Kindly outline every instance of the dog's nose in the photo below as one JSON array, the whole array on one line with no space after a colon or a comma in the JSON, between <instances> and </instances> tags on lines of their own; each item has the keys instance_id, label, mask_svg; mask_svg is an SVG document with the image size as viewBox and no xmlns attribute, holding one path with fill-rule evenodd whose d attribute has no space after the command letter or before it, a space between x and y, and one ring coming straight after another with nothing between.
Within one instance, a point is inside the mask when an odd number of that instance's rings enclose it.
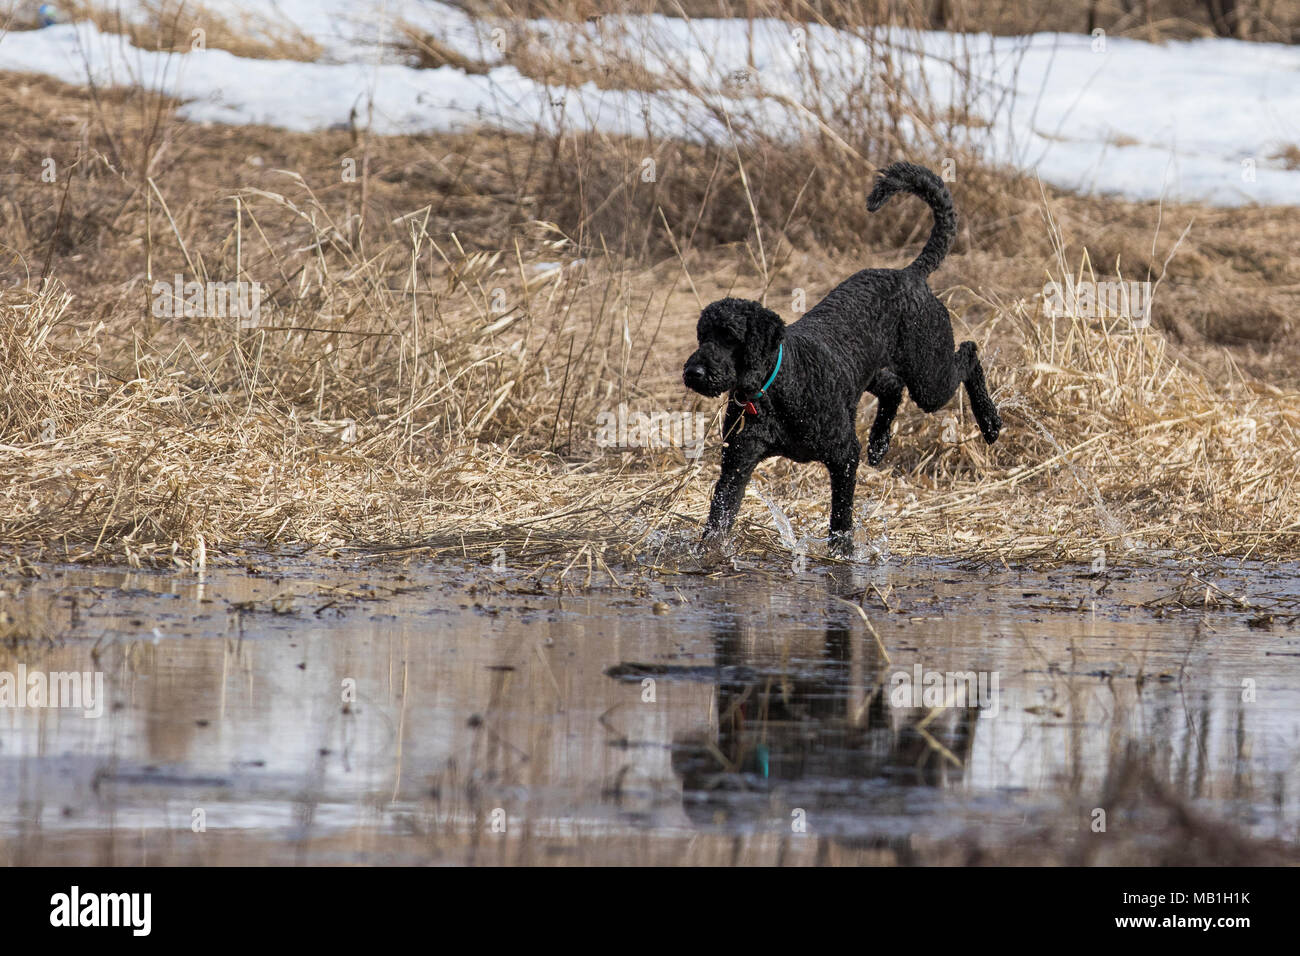
<instances>
[{"instance_id":1,"label":"dog's nose","mask_svg":"<svg viewBox=\"0 0 1300 956\"><path fill-rule=\"evenodd\" d=\"M704 377L706 373L705 367L701 364L693 364L686 367L684 373L685 377L689 379L700 379Z\"/></svg>"}]
</instances>

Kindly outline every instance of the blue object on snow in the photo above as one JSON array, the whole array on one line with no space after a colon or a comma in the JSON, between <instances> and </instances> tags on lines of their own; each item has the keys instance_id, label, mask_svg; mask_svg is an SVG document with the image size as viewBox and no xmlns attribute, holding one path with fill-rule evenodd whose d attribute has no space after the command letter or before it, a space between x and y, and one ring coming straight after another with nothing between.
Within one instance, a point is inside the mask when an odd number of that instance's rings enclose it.
<instances>
[{"instance_id":1,"label":"blue object on snow","mask_svg":"<svg viewBox=\"0 0 1300 956\"><path fill-rule=\"evenodd\" d=\"M60 14L56 6L52 4L41 4L37 12L40 25L44 27L56 24L60 21Z\"/></svg>"}]
</instances>

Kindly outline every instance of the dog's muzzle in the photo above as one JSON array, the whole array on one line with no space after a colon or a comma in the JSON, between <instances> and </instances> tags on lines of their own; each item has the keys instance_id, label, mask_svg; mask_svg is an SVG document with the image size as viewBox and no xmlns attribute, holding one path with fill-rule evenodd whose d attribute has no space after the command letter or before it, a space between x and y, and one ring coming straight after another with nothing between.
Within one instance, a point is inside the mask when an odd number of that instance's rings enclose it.
<instances>
[{"instance_id":1,"label":"dog's muzzle","mask_svg":"<svg viewBox=\"0 0 1300 956\"><path fill-rule=\"evenodd\" d=\"M704 365L696 363L688 363L683 372L683 381L688 388L707 397L716 397L726 390L713 379L708 368Z\"/></svg>"}]
</instances>

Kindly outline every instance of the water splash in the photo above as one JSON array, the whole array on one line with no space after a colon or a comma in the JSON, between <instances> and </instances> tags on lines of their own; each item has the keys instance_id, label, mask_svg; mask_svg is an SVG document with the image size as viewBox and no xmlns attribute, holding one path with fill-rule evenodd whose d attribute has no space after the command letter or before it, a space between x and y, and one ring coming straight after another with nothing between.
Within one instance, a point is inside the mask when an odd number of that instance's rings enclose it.
<instances>
[{"instance_id":1,"label":"water splash","mask_svg":"<svg viewBox=\"0 0 1300 956\"><path fill-rule=\"evenodd\" d=\"M888 531L888 517L883 514L880 518L881 524L881 532L879 536L869 540L855 551L855 558L859 561L868 561L883 565L889 562L891 555ZM864 516L862 521L863 527L869 523L869 519Z\"/></svg>"},{"instance_id":2,"label":"water splash","mask_svg":"<svg viewBox=\"0 0 1300 956\"><path fill-rule=\"evenodd\" d=\"M773 518L773 522L782 543L794 556L793 570L798 574L807 570L807 559L810 544L824 542L828 539L812 537L808 535L797 536L792 522L776 502L757 490L758 497L764 502Z\"/></svg>"},{"instance_id":3,"label":"water splash","mask_svg":"<svg viewBox=\"0 0 1300 956\"><path fill-rule=\"evenodd\" d=\"M764 502L772 516L777 531L783 544L792 551L796 551L799 547L799 540L796 536L791 522L777 503L762 493L756 491L759 498Z\"/></svg>"}]
</instances>

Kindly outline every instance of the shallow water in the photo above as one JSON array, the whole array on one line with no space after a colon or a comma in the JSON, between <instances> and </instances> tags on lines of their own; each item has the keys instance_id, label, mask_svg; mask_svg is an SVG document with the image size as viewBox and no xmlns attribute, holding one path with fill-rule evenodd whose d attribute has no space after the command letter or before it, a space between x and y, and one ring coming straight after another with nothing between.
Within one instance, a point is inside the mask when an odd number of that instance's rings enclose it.
<instances>
[{"instance_id":1,"label":"shallow water","mask_svg":"<svg viewBox=\"0 0 1300 956\"><path fill-rule=\"evenodd\" d=\"M264 558L202 575L52 567L37 579L3 579L0 673L102 672L105 702L99 717L68 708L0 707L0 859L8 863L566 863L1253 862L1291 856L1300 836L1300 641L1295 630L1300 574L1296 567L1025 572L915 563L800 573L748 564L713 575L663 575L636 588L560 592L508 571ZM923 696L927 675L972 672L984 695L965 707L948 686L937 700Z\"/></svg>"}]
</instances>

